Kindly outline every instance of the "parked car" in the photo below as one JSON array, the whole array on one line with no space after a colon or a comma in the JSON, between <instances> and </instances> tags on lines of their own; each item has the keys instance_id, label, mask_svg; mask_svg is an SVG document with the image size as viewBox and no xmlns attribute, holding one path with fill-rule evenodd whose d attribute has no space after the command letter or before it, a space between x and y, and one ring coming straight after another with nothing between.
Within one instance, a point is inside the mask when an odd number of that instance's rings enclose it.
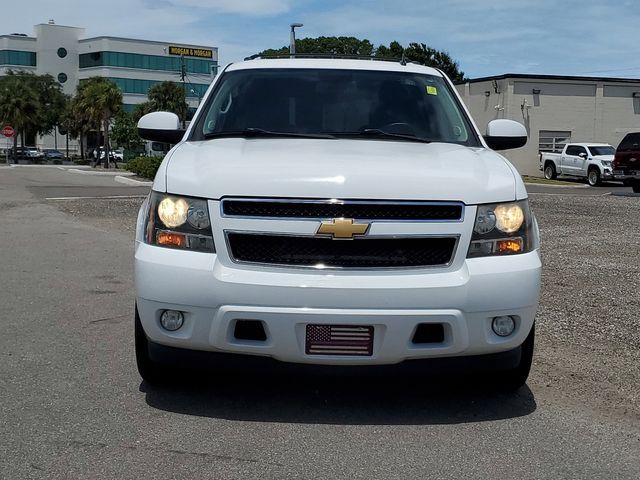
<instances>
[{"instance_id":1,"label":"parked car","mask_svg":"<svg viewBox=\"0 0 640 480\"><path fill-rule=\"evenodd\" d=\"M592 186L598 186L602 180L614 180L612 163L615 151L613 146L603 143L572 143L564 146L562 153L540 153L540 170L544 172L544 177L548 179L555 179L558 175L562 175L583 178Z\"/></svg>"},{"instance_id":2,"label":"parked car","mask_svg":"<svg viewBox=\"0 0 640 480\"><path fill-rule=\"evenodd\" d=\"M622 180L627 185L631 186L635 193L640 193L640 132L634 132L626 135L621 142L615 152L615 158L613 162L613 168L616 179Z\"/></svg>"},{"instance_id":3,"label":"parked car","mask_svg":"<svg viewBox=\"0 0 640 480\"><path fill-rule=\"evenodd\" d=\"M461 368L466 374L482 372L505 388L516 389L525 383L531 366L541 270L538 229L521 177L507 159L494 151L522 147L528 137L524 125L504 119L490 121L484 137L475 125L451 81L440 70L401 61L312 59L253 59L226 67L216 78L188 130L181 130L178 116L169 112L153 112L139 119L138 130L143 139L175 145L162 162L138 216L135 249L135 347L139 372L147 382L163 382L176 366L213 361L218 367L240 362L258 369L265 365L324 366L334 373L346 367L441 372Z\"/></svg>"},{"instance_id":4,"label":"parked car","mask_svg":"<svg viewBox=\"0 0 640 480\"><path fill-rule=\"evenodd\" d=\"M43 152L44 154L44 158L48 160L60 160L64 159L64 157L63 153L57 150L53 149L47 149Z\"/></svg>"},{"instance_id":5,"label":"parked car","mask_svg":"<svg viewBox=\"0 0 640 480\"><path fill-rule=\"evenodd\" d=\"M31 159L39 159L45 156L43 153L39 148L35 147L26 147L26 149L27 157Z\"/></svg>"},{"instance_id":6,"label":"parked car","mask_svg":"<svg viewBox=\"0 0 640 480\"><path fill-rule=\"evenodd\" d=\"M16 147L15 149L11 148L9 151L10 158L14 160L28 159L27 153L28 149L24 147Z\"/></svg>"},{"instance_id":7,"label":"parked car","mask_svg":"<svg viewBox=\"0 0 640 480\"><path fill-rule=\"evenodd\" d=\"M121 150L112 150L111 153L113 157L116 161L120 161L120 162L124 161L124 152Z\"/></svg>"},{"instance_id":8,"label":"parked car","mask_svg":"<svg viewBox=\"0 0 640 480\"><path fill-rule=\"evenodd\" d=\"M36 147L30 146L25 147L17 147L13 153L11 154L11 158L15 160L24 160L28 159L31 160L35 160L39 159L43 157L43 153Z\"/></svg>"}]
</instances>

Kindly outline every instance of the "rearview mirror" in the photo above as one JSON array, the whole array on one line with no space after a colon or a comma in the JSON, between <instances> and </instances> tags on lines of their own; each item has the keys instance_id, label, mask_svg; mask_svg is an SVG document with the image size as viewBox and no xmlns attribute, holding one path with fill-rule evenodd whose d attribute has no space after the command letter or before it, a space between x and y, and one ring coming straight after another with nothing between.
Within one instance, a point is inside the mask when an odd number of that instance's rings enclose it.
<instances>
[{"instance_id":1,"label":"rearview mirror","mask_svg":"<svg viewBox=\"0 0 640 480\"><path fill-rule=\"evenodd\" d=\"M484 139L488 146L494 150L505 150L519 148L525 145L527 141L527 132L524 126L518 122L506 119L497 119L488 123L486 133Z\"/></svg>"},{"instance_id":2,"label":"rearview mirror","mask_svg":"<svg viewBox=\"0 0 640 480\"><path fill-rule=\"evenodd\" d=\"M180 121L177 115L171 112L152 112L141 117L137 126L140 137L146 140L171 144L175 144L181 141L184 135L185 131L180 128Z\"/></svg>"}]
</instances>

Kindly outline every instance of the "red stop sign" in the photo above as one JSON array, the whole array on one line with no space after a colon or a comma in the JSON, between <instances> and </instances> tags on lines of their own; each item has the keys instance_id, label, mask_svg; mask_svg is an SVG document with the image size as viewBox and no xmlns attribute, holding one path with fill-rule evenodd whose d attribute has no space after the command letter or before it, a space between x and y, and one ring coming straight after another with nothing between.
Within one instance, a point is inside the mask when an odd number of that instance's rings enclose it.
<instances>
[{"instance_id":1,"label":"red stop sign","mask_svg":"<svg viewBox=\"0 0 640 480\"><path fill-rule=\"evenodd\" d=\"M14 136L15 132L15 130L10 126L5 126L4 128L3 126L1 133L6 137L10 138Z\"/></svg>"}]
</instances>

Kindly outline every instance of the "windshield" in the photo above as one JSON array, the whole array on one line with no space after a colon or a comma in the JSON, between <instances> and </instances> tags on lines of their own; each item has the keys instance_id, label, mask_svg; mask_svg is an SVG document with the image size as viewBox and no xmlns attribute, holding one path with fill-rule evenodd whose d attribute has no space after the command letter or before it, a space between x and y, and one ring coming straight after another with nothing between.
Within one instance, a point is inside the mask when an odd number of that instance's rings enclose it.
<instances>
[{"instance_id":1,"label":"windshield","mask_svg":"<svg viewBox=\"0 0 640 480\"><path fill-rule=\"evenodd\" d=\"M615 153L615 149L611 146L589 146L588 148L593 156L597 156L614 155Z\"/></svg>"},{"instance_id":2,"label":"windshield","mask_svg":"<svg viewBox=\"0 0 640 480\"><path fill-rule=\"evenodd\" d=\"M196 123L191 140L199 140L232 134L247 136L270 133L304 135L323 135L327 138L344 136L393 140L417 140L456 143L472 146L480 146L465 115L443 79L435 76L415 73L354 70L311 69L251 69L225 73Z\"/></svg>"}]
</instances>

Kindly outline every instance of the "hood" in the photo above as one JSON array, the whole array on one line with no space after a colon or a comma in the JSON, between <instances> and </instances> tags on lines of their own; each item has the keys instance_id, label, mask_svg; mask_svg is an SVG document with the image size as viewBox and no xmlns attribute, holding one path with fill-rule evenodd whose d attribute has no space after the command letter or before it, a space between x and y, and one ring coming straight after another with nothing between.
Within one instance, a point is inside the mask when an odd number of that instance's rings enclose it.
<instances>
[{"instance_id":1,"label":"hood","mask_svg":"<svg viewBox=\"0 0 640 480\"><path fill-rule=\"evenodd\" d=\"M615 156L613 155L594 155L592 158L596 160L608 161L612 161L613 160Z\"/></svg>"},{"instance_id":2,"label":"hood","mask_svg":"<svg viewBox=\"0 0 640 480\"><path fill-rule=\"evenodd\" d=\"M166 189L170 193L217 199L228 196L410 200L461 201L470 204L515 200L516 181L509 165L501 156L490 150L440 143L427 144L402 141L337 139L245 138L224 138L197 142L186 142L177 146L172 153L166 168Z\"/></svg>"}]
</instances>

